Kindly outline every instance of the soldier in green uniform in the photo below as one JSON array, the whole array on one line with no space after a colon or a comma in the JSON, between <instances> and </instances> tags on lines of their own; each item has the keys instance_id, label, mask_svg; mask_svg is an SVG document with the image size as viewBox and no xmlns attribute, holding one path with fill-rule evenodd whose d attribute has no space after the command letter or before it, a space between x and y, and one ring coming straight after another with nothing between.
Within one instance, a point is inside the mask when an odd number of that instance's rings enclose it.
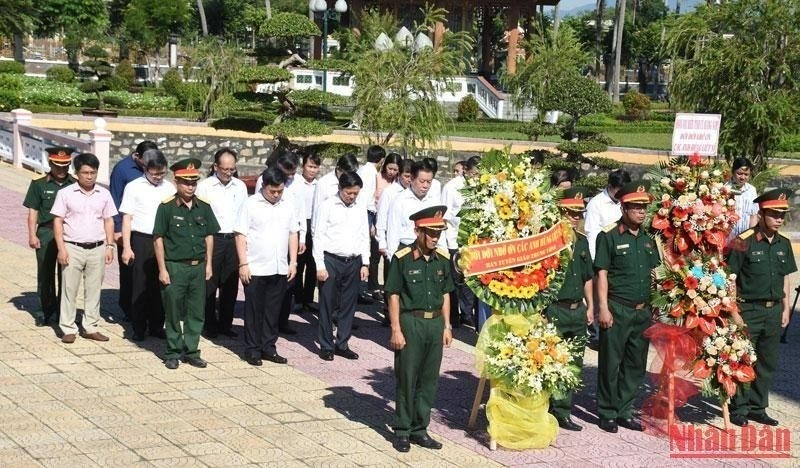
<instances>
[{"instance_id":1,"label":"soldier in green uniform","mask_svg":"<svg viewBox=\"0 0 800 468\"><path fill-rule=\"evenodd\" d=\"M641 228L652 196L647 192L649 184L646 180L625 184L614 196L621 202L622 216L620 220L604 228L597 237L594 263L599 313L600 338L598 374L598 403L599 427L607 432L616 433L618 425L634 431L643 431L643 426L632 417L634 395L644 379L649 342L642 333L651 325L651 309L649 304L652 271L660 262L655 242Z\"/></svg>"},{"instance_id":2,"label":"soldier in green uniform","mask_svg":"<svg viewBox=\"0 0 800 468\"><path fill-rule=\"evenodd\" d=\"M586 326L593 323L593 284L592 279L594 274L587 236L575 230L576 237L571 260L567 269L565 278L556 300L545 309L545 316L554 323L560 336L567 339L586 339ZM583 189L575 187L564 191L563 198L558 202L562 213L576 229L585 211L585 203L583 197ZM550 411L556 418L561 428L572 431L579 431L583 428L571 420L572 392L568 392L563 398L550 398ZM584 347L575 350L573 357L576 366L583 367Z\"/></svg>"},{"instance_id":3,"label":"soldier in green uniform","mask_svg":"<svg viewBox=\"0 0 800 468\"><path fill-rule=\"evenodd\" d=\"M184 361L195 367L206 367L207 363L200 356L198 346L205 315L205 283L212 275L213 234L219 232L219 226L210 205L194 195L199 177L200 160L191 158L179 161L169 168L174 172L177 194L164 201L158 208L153 232L155 254L159 272L159 280L162 286L161 295L165 311L165 326L167 346L164 366L175 370L179 365L178 359L182 356Z\"/></svg>"},{"instance_id":4,"label":"soldier in green uniform","mask_svg":"<svg viewBox=\"0 0 800 468\"><path fill-rule=\"evenodd\" d=\"M446 225L443 217L447 206L431 206L413 214L408 218L415 222L416 241L410 246L398 250L392 258L384 288L388 303L391 332L390 346L395 352L396 402L394 430L396 435L395 448L401 452L409 452L411 442L429 449L440 449L443 445L428 435L427 428L438 385L443 346L449 346L452 340L452 331L449 314L449 293L454 290L448 251L435 248Z\"/></svg>"},{"instance_id":5,"label":"soldier in green uniform","mask_svg":"<svg viewBox=\"0 0 800 468\"><path fill-rule=\"evenodd\" d=\"M36 326L46 326L52 317L59 317L59 307L61 291L61 275L56 266L58 253L53 234L53 216L50 212L58 191L76 181L68 172L74 148L64 147L52 147L47 149L50 171L44 176L31 182L22 205L29 209L27 223L30 247L36 249L37 267L37 291L40 301L40 308L35 318ZM58 289L56 285L56 275L58 275Z\"/></svg>"},{"instance_id":6,"label":"soldier in green uniform","mask_svg":"<svg viewBox=\"0 0 800 468\"><path fill-rule=\"evenodd\" d=\"M752 382L749 389L740 388L732 400L730 421L735 425L744 426L748 424L748 419L767 425L778 426L778 421L767 415L766 409L769 405L769 393L779 356L779 341L782 327L788 326L790 315L789 297L790 293L789 275L797 270L790 240L778 231L789 209L789 199L793 191L786 189L776 189L766 192L753 201L759 204L760 219L756 226L742 233L732 242L728 260L729 271L736 274L737 291L741 316L747 327L758 358L755 364L756 379Z\"/></svg>"}]
</instances>

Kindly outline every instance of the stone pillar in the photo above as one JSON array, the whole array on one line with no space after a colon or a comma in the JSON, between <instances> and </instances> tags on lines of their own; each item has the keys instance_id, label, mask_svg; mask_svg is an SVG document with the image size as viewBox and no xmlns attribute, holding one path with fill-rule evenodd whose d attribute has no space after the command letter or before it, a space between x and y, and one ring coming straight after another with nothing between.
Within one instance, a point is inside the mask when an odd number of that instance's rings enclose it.
<instances>
[{"instance_id":1,"label":"stone pillar","mask_svg":"<svg viewBox=\"0 0 800 468\"><path fill-rule=\"evenodd\" d=\"M94 122L95 128L89 132L90 138L91 151L99 159L100 163L97 176L97 182L108 187L110 183L110 143L112 139L112 133L106 130L107 124L103 118L97 118Z\"/></svg>"},{"instance_id":2,"label":"stone pillar","mask_svg":"<svg viewBox=\"0 0 800 468\"><path fill-rule=\"evenodd\" d=\"M507 12L506 23L506 27L508 38L507 63L506 64L508 74L514 75L516 71L517 51L519 40L519 27L520 11L518 3L514 2Z\"/></svg>"},{"instance_id":3,"label":"stone pillar","mask_svg":"<svg viewBox=\"0 0 800 468\"><path fill-rule=\"evenodd\" d=\"M15 109L11 111L13 117L12 138L13 166L17 168L22 168L22 163L24 156L24 148L22 142L22 138L20 130L20 126L27 126L31 125L32 119L32 114L30 111L23 109Z\"/></svg>"}]
</instances>

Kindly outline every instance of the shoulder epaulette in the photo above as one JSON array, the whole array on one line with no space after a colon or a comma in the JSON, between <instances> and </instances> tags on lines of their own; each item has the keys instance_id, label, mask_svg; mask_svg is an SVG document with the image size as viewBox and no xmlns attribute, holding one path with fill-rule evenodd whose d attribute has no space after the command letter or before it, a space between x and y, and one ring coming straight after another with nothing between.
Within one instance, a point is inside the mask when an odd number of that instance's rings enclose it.
<instances>
[{"instance_id":1,"label":"shoulder epaulette","mask_svg":"<svg viewBox=\"0 0 800 468\"><path fill-rule=\"evenodd\" d=\"M166 198L160 203L164 204L168 203L174 200L175 199L175 195L172 195L167 198Z\"/></svg>"},{"instance_id":2,"label":"shoulder epaulette","mask_svg":"<svg viewBox=\"0 0 800 468\"><path fill-rule=\"evenodd\" d=\"M574 230L575 233L577 237L582 238L587 238L586 234L576 230Z\"/></svg>"},{"instance_id":3,"label":"shoulder epaulette","mask_svg":"<svg viewBox=\"0 0 800 468\"><path fill-rule=\"evenodd\" d=\"M450 256L449 251L446 250L442 248L437 248L436 251L443 257L448 260L450 259Z\"/></svg>"},{"instance_id":4,"label":"shoulder epaulette","mask_svg":"<svg viewBox=\"0 0 800 468\"><path fill-rule=\"evenodd\" d=\"M401 258L410 253L413 250L409 247L406 247L402 249L394 253L397 258Z\"/></svg>"},{"instance_id":5,"label":"shoulder epaulette","mask_svg":"<svg viewBox=\"0 0 800 468\"><path fill-rule=\"evenodd\" d=\"M742 240L744 240L748 238L754 234L755 230L752 228L751 228L739 234L738 238Z\"/></svg>"},{"instance_id":6,"label":"shoulder epaulette","mask_svg":"<svg viewBox=\"0 0 800 468\"><path fill-rule=\"evenodd\" d=\"M614 229L618 224L619 223L615 222L603 227L602 231L607 233Z\"/></svg>"}]
</instances>

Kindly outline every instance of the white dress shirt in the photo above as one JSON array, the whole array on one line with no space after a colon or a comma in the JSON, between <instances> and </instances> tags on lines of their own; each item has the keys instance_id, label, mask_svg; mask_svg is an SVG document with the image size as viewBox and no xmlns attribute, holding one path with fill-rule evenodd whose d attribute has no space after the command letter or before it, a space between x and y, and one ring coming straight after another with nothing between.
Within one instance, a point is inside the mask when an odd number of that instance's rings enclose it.
<instances>
[{"instance_id":1,"label":"white dress shirt","mask_svg":"<svg viewBox=\"0 0 800 468\"><path fill-rule=\"evenodd\" d=\"M593 197L587 204L584 225L584 229L586 233L592 258L595 258L596 239L600 231L606 226L619 220L622 214L620 203L610 196L606 187L600 194Z\"/></svg>"},{"instance_id":2,"label":"white dress shirt","mask_svg":"<svg viewBox=\"0 0 800 468\"><path fill-rule=\"evenodd\" d=\"M282 198L293 205L296 213L296 219L298 220L299 244L305 244L307 231L306 214L306 210L303 184L299 181L297 176L296 176L286 181L284 192Z\"/></svg>"},{"instance_id":3,"label":"white dress shirt","mask_svg":"<svg viewBox=\"0 0 800 468\"><path fill-rule=\"evenodd\" d=\"M431 182L431 186L429 192L432 192L437 196L441 198L443 188L441 183L438 179L434 178Z\"/></svg>"},{"instance_id":4,"label":"white dress shirt","mask_svg":"<svg viewBox=\"0 0 800 468\"><path fill-rule=\"evenodd\" d=\"M441 204L440 193L433 190L433 186L428 192L424 198L419 199L409 187L395 197L390 206L388 211L387 232L387 255L390 259L398 249L399 244L411 245L416 240L415 227L414 222L409 219L411 215L425 208ZM445 241L444 236L440 236L438 245L445 248Z\"/></svg>"},{"instance_id":5,"label":"white dress shirt","mask_svg":"<svg viewBox=\"0 0 800 468\"><path fill-rule=\"evenodd\" d=\"M212 175L198 182L196 191L196 195L209 203L220 226L220 233L226 234L233 233L238 214L242 205L248 197L246 185L240 179L233 177L228 184L223 184L216 175Z\"/></svg>"},{"instance_id":6,"label":"white dress shirt","mask_svg":"<svg viewBox=\"0 0 800 468\"><path fill-rule=\"evenodd\" d=\"M406 189L398 182L395 182L385 187L377 204L376 229L376 236L378 243L379 249L387 249L387 236L388 214L389 208L394 198Z\"/></svg>"},{"instance_id":7,"label":"white dress shirt","mask_svg":"<svg viewBox=\"0 0 800 468\"><path fill-rule=\"evenodd\" d=\"M376 212L377 210L374 198L377 182L378 172L373 163L368 162L360 167L357 172L361 179L363 185L358 195L358 200L362 205L366 205L366 209L371 212Z\"/></svg>"},{"instance_id":8,"label":"white dress shirt","mask_svg":"<svg viewBox=\"0 0 800 468\"><path fill-rule=\"evenodd\" d=\"M312 218L313 214L315 191L318 182L316 178L309 182L301 176L295 176L296 181L292 184L297 186L298 192L300 192L300 197L304 204L304 219L309 220Z\"/></svg>"},{"instance_id":9,"label":"white dress shirt","mask_svg":"<svg viewBox=\"0 0 800 468\"><path fill-rule=\"evenodd\" d=\"M257 193L246 199L238 215L234 231L246 236L247 248L247 262L252 276L288 275L288 260L289 236L298 232L298 223L295 207L283 198L274 204L267 201L261 193Z\"/></svg>"},{"instance_id":10,"label":"white dress shirt","mask_svg":"<svg viewBox=\"0 0 800 468\"><path fill-rule=\"evenodd\" d=\"M339 190L338 183L339 183L334 169L319 179L316 186L313 205L314 207L314 217L319 210L319 207L322 206L322 202L326 199L337 195Z\"/></svg>"},{"instance_id":11,"label":"white dress shirt","mask_svg":"<svg viewBox=\"0 0 800 468\"><path fill-rule=\"evenodd\" d=\"M176 188L171 182L164 180L158 185L154 185L143 175L126 185L123 194L122 201L119 208L119 213L131 215L131 231L152 235L157 209L163 200L176 194Z\"/></svg>"},{"instance_id":12,"label":"white dress shirt","mask_svg":"<svg viewBox=\"0 0 800 468\"><path fill-rule=\"evenodd\" d=\"M460 223L460 217L457 216L463 204L464 200L463 196L460 190L465 186L466 181L463 176L456 176L445 184L442 190L442 204L448 207L445 215L445 219L448 229L444 232L447 248L451 250L458 249L457 240L458 231Z\"/></svg>"},{"instance_id":13,"label":"white dress shirt","mask_svg":"<svg viewBox=\"0 0 800 468\"><path fill-rule=\"evenodd\" d=\"M739 193L735 194L736 212L739 216L739 219L732 229L727 240L731 240L743 232L750 228L750 220L751 216L757 214L759 209L758 204L754 203L754 199L757 198L757 191L753 185L746 183L739 189L735 189L730 182L725 185Z\"/></svg>"},{"instance_id":14,"label":"white dress shirt","mask_svg":"<svg viewBox=\"0 0 800 468\"><path fill-rule=\"evenodd\" d=\"M366 207L357 200L348 206L337 196L329 198L323 202L319 209L312 225L313 247L313 255L318 270L324 269L324 252L345 257L361 256L362 265L368 266L370 258L369 230Z\"/></svg>"}]
</instances>

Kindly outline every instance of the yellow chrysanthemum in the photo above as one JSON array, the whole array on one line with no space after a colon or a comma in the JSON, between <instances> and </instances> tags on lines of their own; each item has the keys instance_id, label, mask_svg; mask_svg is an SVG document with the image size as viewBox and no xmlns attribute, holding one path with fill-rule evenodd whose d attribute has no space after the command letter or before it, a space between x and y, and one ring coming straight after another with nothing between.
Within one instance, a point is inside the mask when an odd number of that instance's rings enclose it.
<instances>
[{"instance_id":1,"label":"yellow chrysanthemum","mask_svg":"<svg viewBox=\"0 0 800 468\"><path fill-rule=\"evenodd\" d=\"M515 176L519 178L523 177L525 170L524 166L521 163L514 168L514 172Z\"/></svg>"},{"instance_id":2,"label":"yellow chrysanthemum","mask_svg":"<svg viewBox=\"0 0 800 468\"><path fill-rule=\"evenodd\" d=\"M529 195L533 203L537 203L541 201L541 195L537 189L535 188L531 188Z\"/></svg>"},{"instance_id":3,"label":"yellow chrysanthemum","mask_svg":"<svg viewBox=\"0 0 800 468\"><path fill-rule=\"evenodd\" d=\"M518 204L518 208L520 212L526 215L530 214L531 208L531 207L529 203L525 200L521 200Z\"/></svg>"},{"instance_id":4,"label":"yellow chrysanthemum","mask_svg":"<svg viewBox=\"0 0 800 468\"><path fill-rule=\"evenodd\" d=\"M489 174L482 174L480 177L480 183L483 185L485 185L489 183L491 179L491 175Z\"/></svg>"},{"instance_id":5,"label":"yellow chrysanthemum","mask_svg":"<svg viewBox=\"0 0 800 468\"><path fill-rule=\"evenodd\" d=\"M514 214L510 206L504 205L505 206L500 206L499 209L498 213L500 218L504 220L507 219L512 218L510 217Z\"/></svg>"},{"instance_id":6,"label":"yellow chrysanthemum","mask_svg":"<svg viewBox=\"0 0 800 468\"><path fill-rule=\"evenodd\" d=\"M507 207L509 206L510 202L507 196L503 194L497 194L494 198L495 205L500 209L500 208Z\"/></svg>"}]
</instances>

